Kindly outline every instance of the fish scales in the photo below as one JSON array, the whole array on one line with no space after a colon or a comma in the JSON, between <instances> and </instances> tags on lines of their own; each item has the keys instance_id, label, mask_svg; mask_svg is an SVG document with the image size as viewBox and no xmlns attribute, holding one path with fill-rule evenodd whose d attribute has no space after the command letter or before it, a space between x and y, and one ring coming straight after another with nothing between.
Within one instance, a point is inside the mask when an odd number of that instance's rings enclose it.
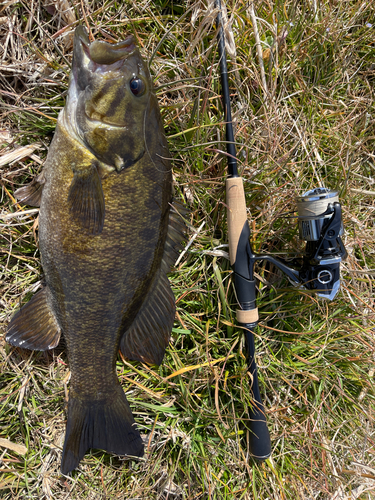
<instances>
[{"instance_id":1,"label":"fish scales","mask_svg":"<svg viewBox=\"0 0 375 500\"><path fill-rule=\"evenodd\" d=\"M57 127L42 174L30 185L17 191L17 198L26 203L40 204L39 240L46 285L12 318L6 338L11 344L32 349L46 350L57 346L62 332L66 342L71 375L66 433L61 466L63 474L73 470L89 448L97 448L123 455L142 456L143 443L116 373L116 362L118 349L131 359L160 364L169 339L175 313L174 298L166 275L178 249L182 234L182 226L171 208L172 196L172 176L168 150L156 98L153 92L149 72L131 38L114 45L98 41L90 43L83 27L77 27L75 35L73 65L66 107L59 116Z\"/></svg>"}]
</instances>

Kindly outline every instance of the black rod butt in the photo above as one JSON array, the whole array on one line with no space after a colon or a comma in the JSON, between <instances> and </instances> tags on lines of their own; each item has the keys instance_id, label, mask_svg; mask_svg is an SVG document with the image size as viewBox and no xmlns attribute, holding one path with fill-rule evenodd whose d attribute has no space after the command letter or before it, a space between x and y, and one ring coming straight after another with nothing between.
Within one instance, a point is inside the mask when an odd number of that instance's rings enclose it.
<instances>
[{"instance_id":1,"label":"black rod butt","mask_svg":"<svg viewBox=\"0 0 375 500\"><path fill-rule=\"evenodd\" d=\"M270 436L266 421L266 418L264 414L264 407L258 403L258 409L252 408L250 410L249 435L249 450L252 457L258 461L263 461L270 457L271 453L271 443Z\"/></svg>"},{"instance_id":2,"label":"black rod butt","mask_svg":"<svg viewBox=\"0 0 375 500\"><path fill-rule=\"evenodd\" d=\"M269 430L267 425L265 409L260 395L257 366L255 360L255 350L254 337L253 333L256 327L256 323L252 323L244 325L245 329L245 335L249 366L248 368L252 378L252 385L253 401L252 405L249 409L249 420L247 424L249 431L249 450L252 457L258 461L263 461L270 457L271 453L271 443Z\"/></svg>"}]
</instances>

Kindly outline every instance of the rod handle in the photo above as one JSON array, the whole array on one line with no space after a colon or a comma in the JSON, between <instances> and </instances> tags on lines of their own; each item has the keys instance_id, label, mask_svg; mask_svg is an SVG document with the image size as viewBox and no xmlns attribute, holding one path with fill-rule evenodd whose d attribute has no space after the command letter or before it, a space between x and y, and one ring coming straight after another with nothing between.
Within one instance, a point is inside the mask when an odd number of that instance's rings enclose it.
<instances>
[{"instance_id":1,"label":"rod handle","mask_svg":"<svg viewBox=\"0 0 375 500\"><path fill-rule=\"evenodd\" d=\"M226 194L227 216L228 229L229 251L231 265L233 266L236 260L238 244L244 225L247 221L247 216L246 203L242 177L231 177L226 179Z\"/></svg>"},{"instance_id":2,"label":"rod handle","mask_svg":"<svg viewBox=\"0 0 375 500\"><path fill-rule=\"evenodd\" d=\"M271 454L271 445L270 434L267 425L265 410L260 394L257 367L255 360L254 330L257 324L255 323L241 325L245 328L245 336L249 367L249 372L251 373L252 379L253 404L249 409L249 415L250 419L247 425L250 431L249 444L250 452L253 457L259 461L265 461Z\"/></svg>"}]
</instances>

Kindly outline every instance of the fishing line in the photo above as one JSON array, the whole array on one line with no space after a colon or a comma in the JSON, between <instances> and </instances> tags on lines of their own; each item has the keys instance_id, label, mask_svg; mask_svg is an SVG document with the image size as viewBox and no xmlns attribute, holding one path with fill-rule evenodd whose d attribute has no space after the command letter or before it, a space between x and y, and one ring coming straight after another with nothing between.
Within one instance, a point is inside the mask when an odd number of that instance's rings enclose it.
<instances>
[{"instance_id":1,"label":"fishing line","mask_svg":"<svg viewBox=\"0 0 375 500\"><path fill-rule=\"evenodd\" d=\"M144 143L146 151L150 159L156 170L162 173L166 173L172 170L172 166L168 169L159 169L153 159L149 151L147 143L145 131L146 129L146 120L152 95L153 95L151 91L150 92L146 108L145 109L143 123L143 129ZM167 160L171 162L173 158L165 158ZM162 162L163 164L163 158L159 155L158 155Z\"/></svg>"},{"instance_id":2,"label":"fishing line","mask_svg":"<svg viewBox=\"0 0 375 500\"><path fill-rule=\"evenodd\" d=\"M164 42L167 37L171 32L178 24L178 23L186 17L189 12L193 10L194 6L193 4L185 13L181 15L178 19L167 31L161 39L157 45L148 62L148 65L150 69L153 60L156 55L157 52Z\"/></svg>"}]
</instances>

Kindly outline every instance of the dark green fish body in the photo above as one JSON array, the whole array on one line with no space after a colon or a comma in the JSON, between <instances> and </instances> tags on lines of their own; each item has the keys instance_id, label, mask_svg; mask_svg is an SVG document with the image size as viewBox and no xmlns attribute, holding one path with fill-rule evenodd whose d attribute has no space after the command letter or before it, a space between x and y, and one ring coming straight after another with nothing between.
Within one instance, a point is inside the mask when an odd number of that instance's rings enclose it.
<instances>
[{"instance_id":1,"label":"dark green fish body","mask_svg":"<svg viewBox=\"0 0 375 500\"><path fill-rule=\"evenodd\" d=\"M112 45L102 42L90 42L81 26L76 31L72 74L67 105L61 113L43 173L30 189L18 194L19 199L28 199L37 192L41 192L39 230L40 249L46 284L13 318L8 330L7 340L14 345L43 350L56 347L62 332L66 340L71 374L67 428L61 468L63 473L73 470L89 448L100 448L114 453L141 456L143 452L143 444L124 394L117 377L115 364L119 348L128 358L160 364L167 346L175 314L175 301L166 275L175 254L180 229L171 212L172 178L169 154L156 100L147 68L131 39Z\"/></svg>"}]
</instances>

